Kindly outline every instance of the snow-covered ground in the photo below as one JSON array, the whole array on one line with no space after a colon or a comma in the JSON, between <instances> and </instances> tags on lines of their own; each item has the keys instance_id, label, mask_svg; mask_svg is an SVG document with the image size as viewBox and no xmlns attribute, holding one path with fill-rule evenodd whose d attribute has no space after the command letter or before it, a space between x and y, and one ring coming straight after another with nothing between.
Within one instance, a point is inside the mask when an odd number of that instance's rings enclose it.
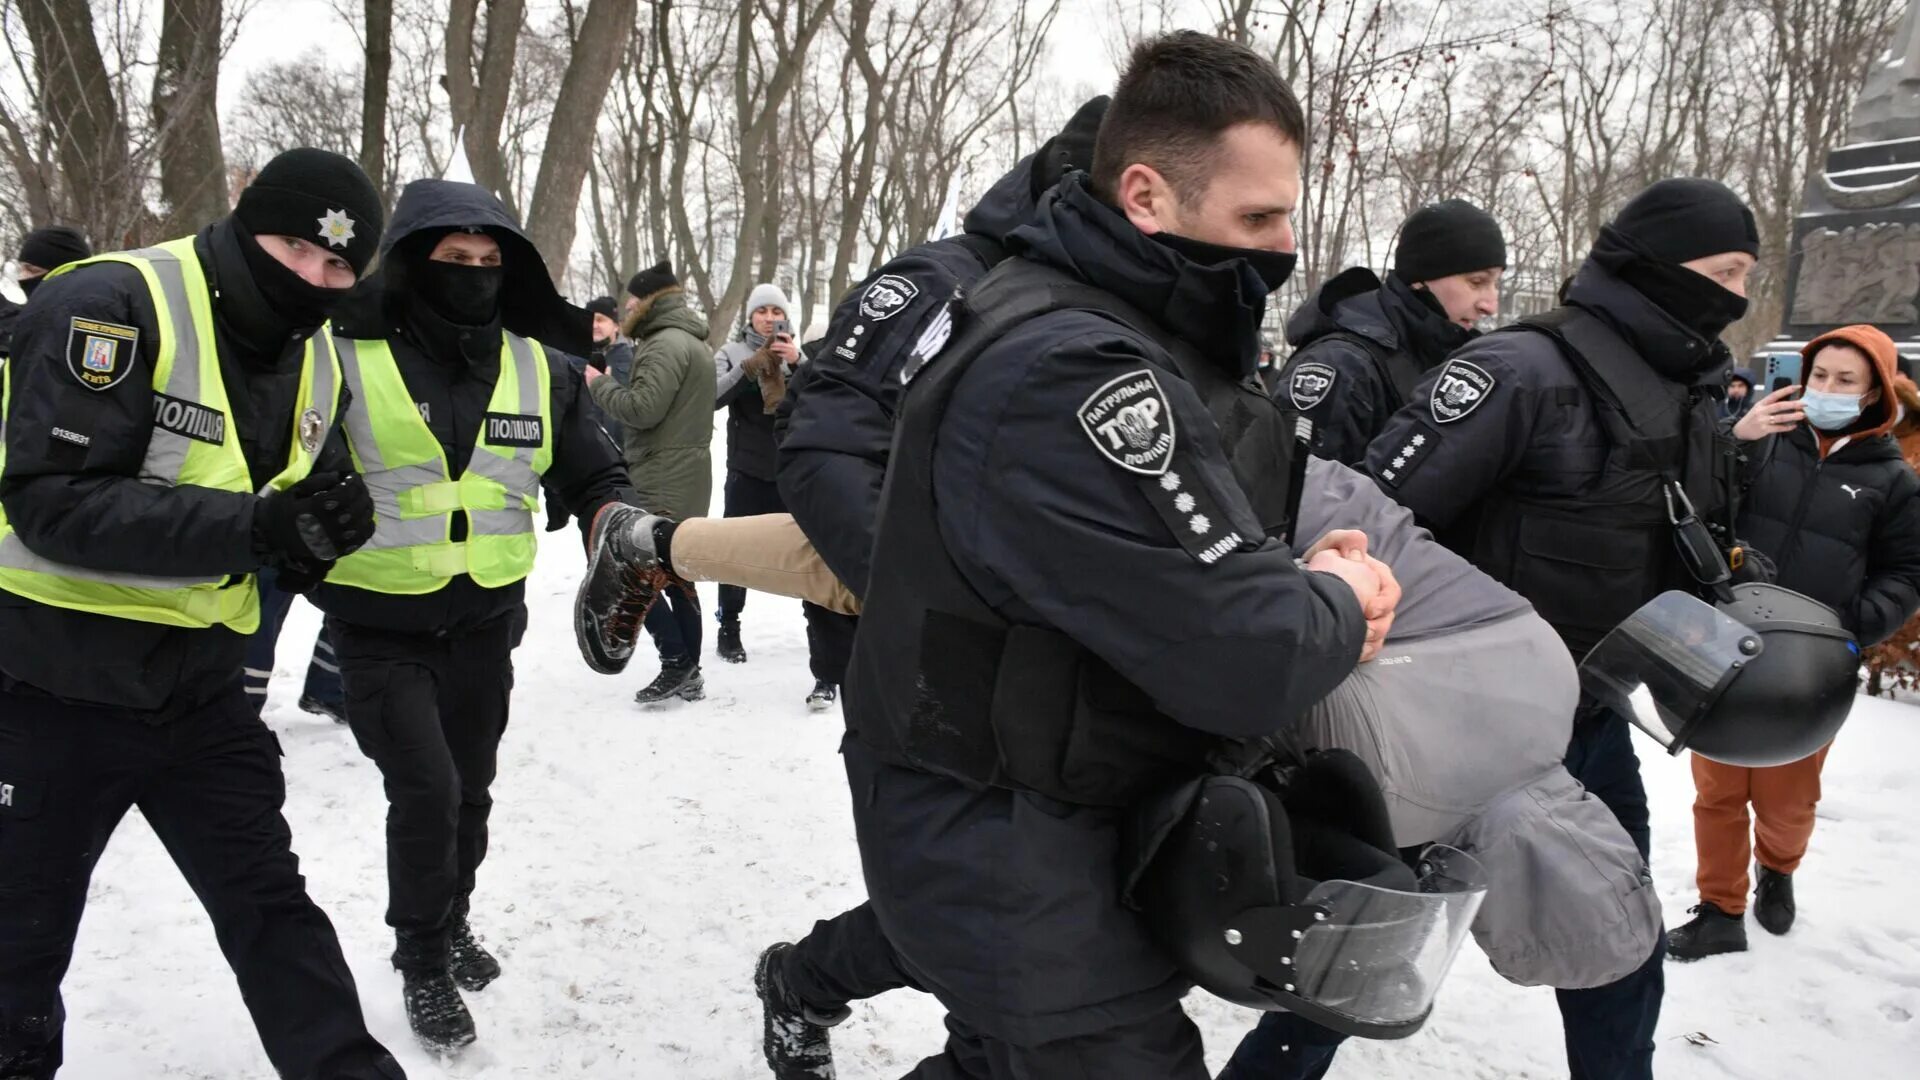
<instances>
[{"instance_id":1,"label":"snow-covered ground","mask_svg":"<svg viewBox=\"0 0 1920 1080\"><path fill-rule=\"evenodd\" d=\"M577 658L568 620L581 555L573 533L548 535L530 588L531 628L517 658L517 685L473 920L507 972L489 990L468 996L481 1040L454 1062L431 1060L409 1038L387 952L381 779L344 729L293 708L318 616L301 603L286 630L268 718L285 747L289 819L313 895L338 927L373 1030L401 1059L412 1077L726 1080L765 1077L751 971L758 950L860 900L863 891L838 758L838 714L808 715L800 701L810 685L798 603L754 595L744 618L748 665L708 664L706 702L643 712L630 696L654 672L645 652L622 678L594 676ZM1667 1078L1908 1078L1920 1076L1920 847L1920 710L1863 697L1829 760L1814 847L1797 878L1800 924L1782 940L1751 927L1752 953L1669 968L1656 1067ZM272 1074L198 905L136 810L121 827L97 869L67 991L69 1080L268 1077ZM1348 1044L1334 1078L1540 1078L1566 1075L1552 994L1503 983L1469 943L1426 1030L1401 1044ZM859 1006L834 1036L843 1080L887 1080L942 1044L941 1012L931 999L901 991ZM1654 805L1655 868L1672 925L1694 901L1689 772L1640 742ZM1196 993L1187 1003L1208 1035L1209 1061L1217 1068L1256 1015Z\"/></svg>"}]
</instances>

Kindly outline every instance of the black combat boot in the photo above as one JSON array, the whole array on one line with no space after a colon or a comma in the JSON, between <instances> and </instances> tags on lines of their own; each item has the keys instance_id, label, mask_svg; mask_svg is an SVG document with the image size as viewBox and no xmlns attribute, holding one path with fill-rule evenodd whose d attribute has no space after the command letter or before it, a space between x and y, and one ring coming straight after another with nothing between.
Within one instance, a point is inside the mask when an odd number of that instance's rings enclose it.
<instances>
[{"instance_id":1,"label":"black combat boot","mask_svg":"<svg viewBox=\"0 0 1920 1080\"><path fill-rule=\"evenodd\" d=\"M501 966L495 957L482 946L473 933L468 918L471 903L467 897L461 897L455 901L450 917L448 948L449 954L449 972L461 989L471 992L482 990L501 974Z\"/></svg>"},{"instance_id":2,"label":"black combat boot","mask_svg":"<svg viewBox=\"0 0 1920 1080\"><path fill-rule=\"evenodd\" d=\"M1792 928L1797 914L1791 874L1780 873L1759 865L1754 910L1756 921L1766 930L1775 935L1784 935Z\"/></svg>"},{"instance_id":3,"label":"black combat boot","mask_svg":"<svg viewBox=\"0 0 1920 1080\"><path fill-rule=\"evenodd\" d=\"M831 1014L821 1014L793 999L780 975L780 960L793 946L783 942L769 947L760 955L754 978L756 992L763 1004L763 1052L776 1080L834 1080L835 1074L828 1028L845 1020L850 1014L850 1009L842 1008Z\"/></svg>"},{"instance_id":4,"label":"black combat boot","mask_svg":"<svg viewBox=\"0 0 1920 1080\"><path fill-rule=\"evenodd\" d=\"M720 627L717 642L717 652L721 659L730 663L745 663L748 658L741 641L739 621L737 615L723 615L720 621Z\"/></svg>"},{"instance_id":5,"label":"black combat boot","mask_svg":"<svg viewBox=\"0 0 1920 1080\"><path fill-rule=\"evenodd\" d=\"M1689 910L1695 917L1687 923L1669 932L1668 957L1678 961L1691 961L1714 955L1744 951L1748 948L1743 915L1729 915L1711 902L1703 902Z\"/></svg>"},{"instance_id":6,"label":"black combat boot","mask_svg":"<svg viewBox=\"0 0 1920 1080\"><path fill-rule=\"evenodd\" d=\"M446 933L424 934L396 930L396 949L393 955L393 964L403 977L403 1000L406 1016L416 1037L425 1048L436 1053L449 1053L471 1044L477 1038L473 1020L448 969L448 942Z\"/></svg>"},{"instance_id":7,"label":"black combat boot","mask_svg":"<svg viewBox=\"0 0 1920 1080\"><path fill-rule=\"evenodd\" d=\"M643 705L663 703L678 700L693 702L704 699L704 678L698 666L688 659L663 661L660 672L650 684L636 693L634 701Z\"/></svg>"}]
</instances>

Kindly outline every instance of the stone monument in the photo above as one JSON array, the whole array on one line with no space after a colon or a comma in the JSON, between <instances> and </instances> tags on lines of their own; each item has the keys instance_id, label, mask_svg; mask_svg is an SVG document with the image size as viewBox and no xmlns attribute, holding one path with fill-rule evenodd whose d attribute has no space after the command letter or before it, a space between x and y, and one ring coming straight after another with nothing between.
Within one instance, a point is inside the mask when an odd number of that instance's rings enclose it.
<instances>
[{"instance_id":1,"label":"stone monument","mask_svg":"<svg viewBox=\"0 0 1920 1080\"><path fill-rule=\"evenodd\" d=\"M1897 341L1909 369L1920 364L1920 0L1911 0L1890 48L1871 70L1853 114L1845 143L1828 153L1824 168L1808 180L1801 211L1794 221L1789 252L1787 301L1780 338L1766 346L1765 352L1791 352L1822 331L1861 321L1878 325Z\"/></svg>"}]
</instances>

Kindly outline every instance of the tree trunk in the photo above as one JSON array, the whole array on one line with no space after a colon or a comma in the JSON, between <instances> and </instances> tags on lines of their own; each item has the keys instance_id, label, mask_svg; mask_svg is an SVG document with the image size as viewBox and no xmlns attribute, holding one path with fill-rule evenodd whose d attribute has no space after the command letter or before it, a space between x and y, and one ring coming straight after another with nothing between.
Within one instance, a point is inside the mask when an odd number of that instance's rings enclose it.
<instances>
[{"instance_id":1,"label":"tree trunk","mask_svg":"<svg viewBox=\"0 0 1920 1080\"><path fill-rule=\"evenodd\" d=\"M591 0L574 46L549 127L527 219L528 234L547 261L550 272L557 282L565 273L575 231L580 190L592 157L597 121L636 15L636 0Z\"/></svg>"},{"instance_id":2,"label":"tree trunk","mask_svg":"<svg viewBox=\"0 0 1920 1080\"><path fill-rule=\"evenodd\" d=\"M385 201L390 201L384 169L386 153L386 130L392 51L393 0L364 0L365 30L362 116L359 158L362 166Z\"/></svg>"},{"instance_id":3,"label":"tree trunk","mask_svg":"<svg viewBox=\"0 0 1920 1080\"><path fill-rule=\"evenodd\" d=\"M524 0L489 0L486 37L476 77L473 55L479 0L452 0L447 29L445 87L454 124L461 129L465 149L477 182L499 197L517 215L514 194L509 188L500 148L500 136L509 99L519 31L525 8Z\"/></svg>"},{"instance_id":4,"label":"tree trunk","mask_svg":"<svg viewBox=\"0 0 1920 1080\"><path fill-rule=\"evenodd\" d=\"M222 0L166 0L162 12L158 59L153 85L152 114L163 198L168 208L166 230L171 234L189 233L226 214L230 208L217 105L218 68L221 57Z\"/></svg>"},{"instance_id":5,"label":"tree trunk","mask_svg":"<svg viewBox=\"0 0 1920 1080\"><path fill-rule=\"evenodd\" d=\"M710 310L711 344L724 341L726 329L746 297L755 260L749 248L763 227L766 211L765 150L773 133L782 103L797 77L803 57L831 11L834 0L815 0L815 6L799 5L795 36L760 88L762 97L756 102L749 91L749 72L752 62L753 5L741 4L736 30L734 83L737 121L740 127L739 164L742 210L736 235L740 249L734 253L727 288Z\"/></svg>"},{"instance_id":6,"label":"tree trunk","mask_svg":"<svg viewBox=\"0 0 1920 1080\"><path fill-rule=\"evenodd\" d=\"M52 131L63 178L67 220L82 227L97 248L108 249L132 245L141 215L138 198L142 180L133 170L128 149L128 134L96 39L90 5L69 0L21 0L20 11L32 44L40 94L39 107Z\"/></svg>"}]
</instances>

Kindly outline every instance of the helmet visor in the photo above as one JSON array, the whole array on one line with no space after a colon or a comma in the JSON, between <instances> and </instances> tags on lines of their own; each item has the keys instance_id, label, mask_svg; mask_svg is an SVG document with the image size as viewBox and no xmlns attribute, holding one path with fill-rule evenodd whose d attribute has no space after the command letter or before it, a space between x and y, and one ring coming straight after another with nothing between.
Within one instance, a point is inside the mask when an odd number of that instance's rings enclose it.
<instances>
[{"instance_id":1,"label":"helmet visor","mask_svg":"<svg viewBox=\"0 0 1920 1080\"><path fill-rule=\"evenodd\" d=\"M1685 747L1688 729L1711 708L1743 666L1758 656L1762 647L1760 636L1744 624L1696 597L1675 590L1657 596L1626 619L1589 652L1579 667L1582 690L1593 699L1627 717L1670 752L1677 753ZM1644 686L1655 706L1652 718L1635 709L1629 698Z\"/></svg>"},{"instance_id":2,"label":"helmet visor","mask_svg":"<svg viewBox=\"0 0 1920 1080\"><path fill-rule=\"evenodd\" d=\"M1334 1020L1330 1025L1361 1036L1420 1024L1425 1018L1486 894L1487 882L1482 866L1471 856L1445 845L1432 845L1419 858L1417 891L1408 892L1337 880L1320 883L1305 897L1304 906L1326 912L1303 931L1293 958L1294 976L1285 990Z\"/></svg>"}]
</instances>

